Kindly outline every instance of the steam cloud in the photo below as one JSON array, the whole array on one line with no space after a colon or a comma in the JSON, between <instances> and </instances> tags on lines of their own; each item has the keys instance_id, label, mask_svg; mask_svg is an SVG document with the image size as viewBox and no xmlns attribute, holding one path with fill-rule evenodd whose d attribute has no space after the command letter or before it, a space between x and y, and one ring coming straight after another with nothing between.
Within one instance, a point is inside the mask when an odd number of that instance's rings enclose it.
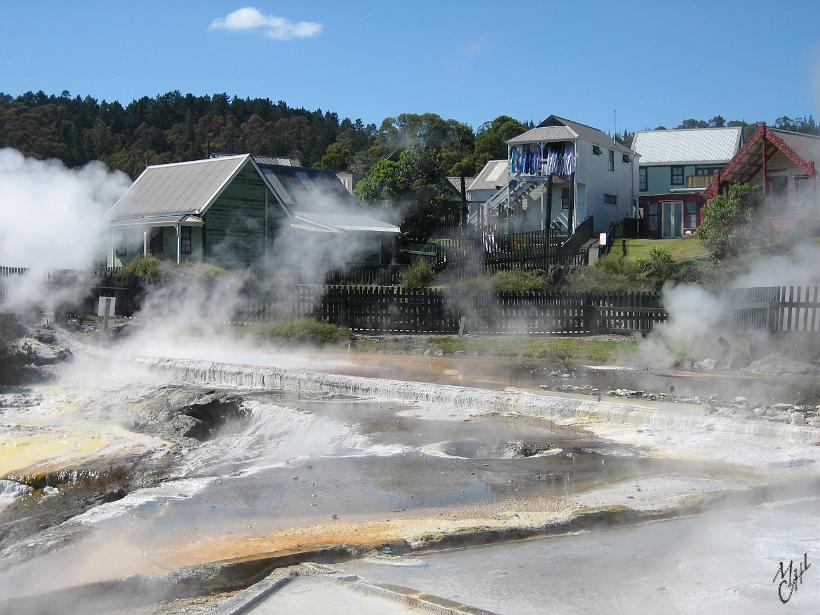
<instances>
[{"instance_id":1,"label":"steam cloud","mask_svg":"<svg viewBox=\"0 0 820 615\"><path fill-rule=\"evenodd\" d=\"M0 265L30 268L30 272L9 288L1 307L8 309L21 309L31 304L45 299L44 277L47 272L58 269L88 270L105 252L106 223L104 213L130 185L129 177L120 172L110 173L101 162L93 162L78 170L69 169L57 160L42 161L26 157L14 149L1 149L0 154Z\"/></svg>"},{"instance_id":2,"label":"steam cloud","mask_svg":"<svg viewBox=\"0 0 820 615\"><path fill-rule=\"evenodd\" d=\"M700 286L690 285L668 286L663 289L662 301L670 319L655 328L652 334L639 345L637 362L644 367L672 367L682 355L697 356L716 352L719 338L731 336L732 331L730 319L732 310L726 291L711 292ZM798 243L786 253L778 255L767 255L752 261L744 272L739 273L727 288L773 287L787 285L814 285L820 283L820 246L809 240Z\"/></svg>"}]
</instances>

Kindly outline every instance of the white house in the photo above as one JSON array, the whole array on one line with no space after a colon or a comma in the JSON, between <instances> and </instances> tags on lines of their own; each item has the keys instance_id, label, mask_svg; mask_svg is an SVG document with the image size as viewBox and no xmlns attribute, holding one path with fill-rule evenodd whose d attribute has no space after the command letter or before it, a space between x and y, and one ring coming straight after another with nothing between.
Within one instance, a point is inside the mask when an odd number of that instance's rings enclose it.
<instances>
[{"instance_id":1,"label":"white house","mask_svg":"<svg viewBox=\"0 0 820 615\"><path fill-rule=\"evenodd\" d=\"M595 233L606 231L611 223L637 215L638 179L638 157L635 152L597 129L553 115L537 126L508 141L508 158L503 166L491 160L470 188L489 188L495 180L502 186L483 204L483 222L513 232L524 232L544 229L547 222L555 232L570 234L590 216Z\"/></svg>"},{"instance_id":2,"label":"white house","mask_svg":"<svg viewBox=\"0 0 820 615\"><path fill-rule=\"evenodd\" d=\"M469 211L469 221L474 224L483 222L488 216L483 205L500 190L508 185L509 179L508 160L489 160L474 179L468 184L466 189Z\"/></svg>"}]
</instances>

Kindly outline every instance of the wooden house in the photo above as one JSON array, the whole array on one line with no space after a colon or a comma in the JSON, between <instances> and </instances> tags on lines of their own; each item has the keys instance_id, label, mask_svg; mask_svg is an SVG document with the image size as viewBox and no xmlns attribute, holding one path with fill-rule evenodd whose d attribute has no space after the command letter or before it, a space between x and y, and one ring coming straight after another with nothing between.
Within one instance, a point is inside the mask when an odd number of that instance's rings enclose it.
<instances>
[{"instance_id":1,"label":"wooden house","mask_svg":"<svg viewBox=\"0 0 820 615\"><path fill-rule=\"evenodd\" d=\"M508 156L504 167L496 161L490 162L469 188L473 194L479 187L488 188L501 185L484 203L481 217L486 224L493 224L510 232L526 232L550 228L561 234L572 235L581 224L591 216L595 232L607 231L609 225L636 213L638 165L634 151L595 128L557 116L551 115L537 126L507 141Z\"/></svg>"},{"instance_id":2,"label":"wooden house","mask_svg":"<svg viewBox=\"0 0 820 615\"><path fill-rule=\"evenodd\" d=\"M653 238L675 238L694 234L699 222L703 201L702 194L709 185L713 175L724 167L740 149L743 130L739 127L724 128L683 129L640 131L635 134L632 147L640 155L639 174L639 195L641 222L641 236Z\"/></svg>"},{"instance_id":3,"label":"wooden house","mask_svg":"<svg viewBox=\"0 0 820 615\"><path fill-rule=\"evenodd\" d=\"M727 191L729 185L736 183L750 183L760 186L765 197L765 222L779 231L793 226L800 220L817 228L820 211L816 168L820 161L820 137L768 127L765 123L761 123L754 133L723 169L714 174L703 196L708 208L708 201Z\"/></svg>"},{"instance_id":4,"label":"wooden house","mask_svg":"<svg viewBox=\"0 0 820 615\"><path fill-rule=\"evenodd\" d=\"M399 228L365 214L331 171L265 163L260 164L249 154L148 166L107 214L111 237L108 266L124 265L139 253L177 262L209 262L225 266L245 267L257 262L271 251L274 240L283 233L303 233L331 235L363 235L371 242L375 255L382 253L385 237L390 243L399 232Z\"/></svg>"}]
</instances>

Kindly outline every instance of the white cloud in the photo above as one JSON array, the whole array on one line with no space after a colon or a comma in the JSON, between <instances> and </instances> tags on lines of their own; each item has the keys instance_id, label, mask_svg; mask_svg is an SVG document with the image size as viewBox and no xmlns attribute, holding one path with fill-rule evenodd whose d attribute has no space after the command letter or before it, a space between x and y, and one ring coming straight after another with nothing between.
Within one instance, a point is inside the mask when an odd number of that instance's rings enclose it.
<instances>
[{"instance_id":1,"label":"white cloud","mask_svg":"<svg viewBox=\"0 0 820 615\"><path fill-rule=\"evenodd\" d=\"M253 7L245 7L232 12L225 16L213 20L210 26L210 30L222 30L237 31L256 30L260 31L268 38L278 41L285 41L302 38L309 38L320 34L323 26L319 23L303 21L294 22L282 17L265 15Z\"/></svg>"}]
</instances>

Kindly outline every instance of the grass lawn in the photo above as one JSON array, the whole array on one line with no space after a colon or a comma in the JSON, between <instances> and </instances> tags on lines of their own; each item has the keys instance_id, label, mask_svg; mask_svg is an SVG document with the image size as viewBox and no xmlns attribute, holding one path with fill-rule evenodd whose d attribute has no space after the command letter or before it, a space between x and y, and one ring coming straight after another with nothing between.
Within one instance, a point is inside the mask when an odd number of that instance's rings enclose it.
<instances>
[{"instance_id":1,"label":"grass lawn","mask_svg":"<svg viewBox=\"0 0 820 615\"><path fill-rule=\"evenodd\" d=\"M363 340L357 342L357 350L366 351L409 352L419 354L426 349L439 350L445 355L451 355L457 352L475 356L491 356L543 360L554 363L574 362L588 362L598 364L610 363L619 356L635 350L638 341L626 336L585 337L569 338L529 337L523 336L480 336L460 338L456 336L436 336L414 338L413 342L384 340L377 341Z\"/></svg>"},{"instance_id":2,"label":"grass lawn","mask_svg":"<svg viewBox=\"0 0 820 615\"><path fill-rule=\"evenodd\" d=\"M631 260L648 256L651 249L655 247L668 251L676 260L696 257L707 256L708 254L696 237L686 239L626 239L627 251L627 258ZM616 239L609 256L621 257L621 239Z\"/></svg>"}]
</instances>

